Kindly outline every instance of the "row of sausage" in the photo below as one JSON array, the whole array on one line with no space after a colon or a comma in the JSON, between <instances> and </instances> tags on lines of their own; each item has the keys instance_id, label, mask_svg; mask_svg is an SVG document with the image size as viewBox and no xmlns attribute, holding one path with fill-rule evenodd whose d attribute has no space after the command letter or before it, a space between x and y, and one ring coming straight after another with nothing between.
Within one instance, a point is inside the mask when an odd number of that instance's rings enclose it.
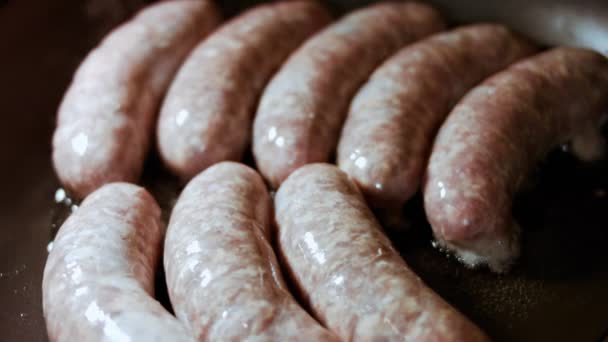
<instances>
[{"instance_id":1,"label":"row of sausage","mask_svg":"<svg viewBox=\"0 0 608 342\"><path fill-rule=\"evenodd\" d=\"M156 127L158 151L166 166L185 180L221 160L240 160L250 141L258 170L274 189L294 170L307 163L332 161L334 154L338 164L359 186L367 200L388 227L399 221L400 207L422 187L426 212L439 245L453 252L470 267L485 264L495 271L506 271L519 254L519 229L511 214L512 199L537 161L556 145L569 143L573 152L584 160L594 160L605 152L600 129L608 103L608 62L604 56L585 49L557 48L535 55L537 47L500 25L478 24L439 33L446 26L438 12L426 5L414 3L379 3L353 12L332 23L328 11L315 1L293 1L257 6L213 30L219 22L217 10L207 1L175 0L150 7L107 37L87 58L78 71L60 107L52 157L60 180L73 194L82 197L103 184L114 181L137 182L148 150L158 108L160 112Z\"/></svg>"},{"instance_id":2,"label":"row of sausage","mask_svg":"<svg viewBox=\"0 0 608 342\"><path fill-rule=\"evenodd\" d=\"M165 232L157 203L145 189L128 183L110 183L91 193L59 230L48 259L43 279L43 308L51 341L415 341L488 341L483 332L426 286L409 268L391 244L356 186L343 171L332 165L319 163L306 165L291 174L276 193L274 204L259 174L245 165L232 162L219 162L192 179L178 198L167 227L163 258L169 295L176 317L167 312L154 298L154 274L159 262Z\"/></svg>"}]
</instances>

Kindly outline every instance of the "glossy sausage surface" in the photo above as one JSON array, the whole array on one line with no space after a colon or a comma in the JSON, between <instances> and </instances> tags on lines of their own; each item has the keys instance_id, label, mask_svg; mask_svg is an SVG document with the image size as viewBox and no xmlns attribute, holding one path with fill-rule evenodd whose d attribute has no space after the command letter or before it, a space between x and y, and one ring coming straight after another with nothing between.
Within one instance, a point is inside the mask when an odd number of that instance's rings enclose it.
<instances>
[{"instance_id":1,"label":"glossy sausage surface","mask_svg":"<svg viewBox=\"0 0 608 342\"><path fill-rule=\"evenodd\" d=\"M177 319L165 310L154 298L154 274L159 261L164 233L158 205L148 192L137 186L125 183L112 183L101 187L87 197L77 211L70 216L60 229L54 242L45 267L43 282L43 307L49 339L53 341L195 341Z\"/></svg>"},{"instance_id":2,"label":"glossy sausage surface","mask_svg":"<svg viewBox=\"0 0 608 342\"><path fill-rule=\"evenodd\" d=\"M326 164L311 164L302 167L291 174L278 190L275 199L279 251L297 289L315 317L344 340L367 341L487 341L486 336L472 323L427 287L417 275L412 272L385 235L356 187L341 170L334 166Z\"/></svg>"},{"instance_id":3,"label":"glossy sausage surface","mask_svg":"<svg viewBox=\"0 0 608 342\"><path fill-rule=\"evenodd\" d=\"M250 140L251 123L260 94L271 76L292 51L298 47L302 42L329 22L331 18L327 11L319 2L299 0L260 5L238 16L224 25L197 46L180 69L169 90L161 110L157 131L159 152L166 166L183 179L188 180L212 164L225 160L240 160Z\"/></svg>"},{"instance_id":4,"label":"glossy sausage surface","mask_svg":"<svg viewBox=\"0 0 608 342\"><path fill-rule=\"evenodd\" d=\"M172 213L165 244L165 256L164 260L170 297L176 314L190 329L200 341L336 341L336 337L324 328L299 306L287 289L271 244L271 204L270 197L260 176L253 170L246 166L232 162L222 162L209 168L191 180L180 196Z\"/></svg>"},{"instance_id":5,"label":"glossy sausage surface","mask_svg":"<svg viewBox=\"0 0 608 342\"><path fill-rule=\"evenodd\" d=\"M253 152L258 169L274 189L294 170L307 163L330 161L337 143L341 126L348 110L348 105L355 92L377 65L404 45L443 29L445 25L437 11L425 4L389 2L372 5L351 13L311 38L291 56L267 86L259 104L253 130Z\"/></svg>"},{"instance_id":6,"label":"glossy sausage surface","mask_svg":"<svg viewBox=\"0 0 608 342\"><path fill-rule=\"evenodd\" d=\"M402 207L419 189L433 141L439 127L456 102L472 87L487 77L517 60L533 53L535 49L529 42L513 33L503 26L495 24L475 24L436 34L402 49L376 69L368 81L358 92L351 104L349 113L343 128L337 152L338 165L357 183L371 206L379 213L385 226L399 228Z\"/></svg>"},{"instance_id":7,"label":"glossy sausage surface","mask_svg":"<svg viewBox=\"0 0 608 342\"><path fill-rule=\"evenodd\" d=\"M159 105L168 85L179 65L196 43L219 23L219 15L214 5L208 0L173 0L151 5L143 10L132 19L109 34L86 58L77 71L58 111L57 126L53 138L53 161L56 172L63 185L75 196L81 198L106 183L119 181L138 182L153 134L154 122Z\"/></svg>"},{"instance_id":8,"label":"glossy sausage surface","mask_svg":"<svg viewBox=\"0 0 608 342\"><path fill-rule=\"evenodd\" d=\"M605 145L600 133L601 120L608 109L608 58L590 50L563 47L556 48L524 60L491 77L469 92L451 112L438 133L427 168L424 190L425 209L436 238L440 245L455 253L465 264L473 267L485 264L495 271L506 271L519 254L519 228L511 214L513 198L537 163L553 148L560 144L569 143L574 154L583 160L593 160L604 155Z\"/></svg>"}]
</instances>

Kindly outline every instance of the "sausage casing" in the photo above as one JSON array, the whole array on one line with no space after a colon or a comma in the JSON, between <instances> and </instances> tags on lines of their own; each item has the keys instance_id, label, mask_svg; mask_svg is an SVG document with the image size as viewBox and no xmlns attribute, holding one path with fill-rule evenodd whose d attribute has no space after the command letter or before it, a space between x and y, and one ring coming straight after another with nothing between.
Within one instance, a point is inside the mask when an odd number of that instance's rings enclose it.
<instances>
[{"instance_id":1,"label":"sausage casing","mask_svg":"<svg viewBox=\"0 0 608 342\"><path fill-rule=\"evenodd\" d=\"M177 319L165 310L154 298L154 274L159 261L164 231L160 216L160 209L150 194L140 187L125 183L110 183L91 193L61 227L55 239L45 267L43 282L43 307L49 339L53 341L121 341L137 340L148 341L195 341Z\"/></svg>"},{"instance_id":2,"label":"sausage casing","mask_svg":"<svg viewBox=\"0 0 608 342\"><path fill-rule=\"evenodd\" d=\"M260 176L249 167L232 162L222 162L209 168L190 181L180 196L171 216L165 247L165 266L170 297L176 314L200 340L239 340L310 341L333 341L336 337L325 329L298 305L285 286L280 269L270 243L270 222L271 206L270 197Z\"/></svg>"},{"instance_id":3,"label":"sausage casing","mask_svg":"<svg viewBox=\"0 0 608 342\"><path fill-rule=\"evenodd\" d=\"M77 71L58 111L57 126L53 138L53 161L56 172L63 185L74 195L81 198L106 183L118 181L134 182L138 181L153 133L154 120L162 97L180 63L199 40L215 27L219 21L219 14L210 1L187 0L164 1L150 6L143 10L131 20L110 33L97 48L90 53Z\"/></svg>"},{"instance_id":4,"label":"sausage casing","mask_svg":"<svg viewBox=\"0 0 608 342\"><path fill-rule=\"evenodd\" d=\"M164 164L183 179L190 179L208 166L223 160L240 160L245 149L249 145L251 124L258 99L268 80L280 65L304 40L330 21L331 17L323 6L315 1L301 0L260 5L242 14L225 24L197 46L180 69L168 92L162 107L157 128L158 148Z\"/></svg>"},{"instance_id":5,"label":"sausage casing","mask_svg":"<svg viewBox=\"0 0 608 342\"><path fill-rule=\"evenodd\" d=\"M486 337L476 326L450 306L424 284L408 267L385 235L356 187L340 169L327 164L311 164L302 167L291 174L276 193L275 200L279 250L299 292L315 317L344 340L381 341L486 341Z\"/></svg>"},{"instance_id":6,"label":"sausage casing","mask_svg":"<svg viewBox=\"0 0 608 342\"><path fill-rule=\"evenodd\" d=\"M348 104L357 89L381 61L404 45L425 36L443 29L444 24L438 12L425 4L395 2L376 4L353 12L311 38L291 56L267 86L262 96L254 122L253 137L253 153L259 170L275 189L295 169L307 163L329 161L337 144L341 126L348 110Z\"/></svg>"},{"instance_id":7,"label":"sausage casing","mask_svg":"<svg viewBox=\"0 0 608 342\"><path fill-rule=\"evenodd\" d=\"M466 265L473 266L486 264L495 271L506 271L519 254L519 229L511 214L513 198L537 163L555 146L570 142L572 151L583 160L592 160L603 155L604 145L600 132L600 122L608 107L608 58L590 50L563 47L556 48L524 60L491 77L469 92L451 112L439 131L428 164L424 189L425 210L439 244L455 253Z\"/></svg>"},{"instance_id":8,"label":"sausage casing","mask_svg":"<svg viewBox=\"0 0 608 342\"><path fill-rule=\"evenodd\" d=\"M448 32L440 33L405 47L378 67L367 82L358 92L352 102L342 132L337 154L338 164L357 183L368 201L378 211L386 226L400 222L402 205L418 191L436 132L454 104L474 85L517 60L533 53L535 49L528 41L516 35L503 26L495 24L477 24L458 28Z\"/></svg>"}]
</instances>

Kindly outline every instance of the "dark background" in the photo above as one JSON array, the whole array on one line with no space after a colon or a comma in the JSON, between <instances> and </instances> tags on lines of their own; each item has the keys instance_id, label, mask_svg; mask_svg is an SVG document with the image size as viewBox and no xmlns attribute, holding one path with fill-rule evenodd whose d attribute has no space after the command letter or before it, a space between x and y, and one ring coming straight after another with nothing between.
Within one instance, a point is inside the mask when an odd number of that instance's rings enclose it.
<instances>
[{"instance_id":1,"label":"dark background","mask_svg":"<svg viewBox=\"0 0 608 342\"><path fill-rule=\"evenodd\" d=\"M394 240L408 262L431 287L468 316L497 340L538 341L599 341L608 324L608 162L584 166L561 152L554 152L534 176L535 185L517 199L515 213L524 229L524 255L521 263L508 276L497 276L484 271L471 272L431 248L429 228L424 219L419 198L406 208L416 223L411 232ZM53 223L61 210L52 200L58 185L50 164L50 139L54 125L55 111L75 69L84 56L110 28L123 21L137 8L147 1L139 0L17 0L0 1L0 111L3 121L0 125L0 279L0 341L45 341L46 337L41 307L41 279ZM589 46L608 54L608 1L513 1L501 2L432 0L453 22L470 21L502 21L546 44L571 44ZM336 12L366 3L362 1L329 1ZM250 1L225 1L222 5L229 16ZM148 171L147 179L156 179L155 171Z\"/></svg>"}]
</instances>

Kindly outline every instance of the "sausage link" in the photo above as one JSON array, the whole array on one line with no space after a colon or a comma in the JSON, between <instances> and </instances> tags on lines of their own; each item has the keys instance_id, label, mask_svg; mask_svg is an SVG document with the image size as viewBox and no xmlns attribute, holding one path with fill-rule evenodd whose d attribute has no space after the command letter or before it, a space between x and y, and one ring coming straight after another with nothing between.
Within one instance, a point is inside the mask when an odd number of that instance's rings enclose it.
<instances>
[{"instance_id":1,"label":"sausage link","mask_svg":"<svg viewBox=\"0 0 608 342\"><path fill-rule=\"evenodd\" d=\"M174 0L152 5L142 11L130 21L116 29L105 38L100 45L89 54L76 73L59 109L57 126L53 139L53 159L55 170L63 185L76 197L83 197L105 183L120 181L136 182L140 175L153 131L154 121L161 98L180 63L199 40L215 27L219 21L219 15L215 7L208 0Z\"/></svg>"},{"instance_id":2,"label":"sausage link","mask_svg":"<svg viewBox=\"0 0 608 342\"><path fill-rule=\"evenodd\" d=\"M297 48L304 40L330 21L330 15L317 1L292 1L261 5L239 16L222 27L199 45L181 68L171 86L162 108L157 131L159 151L164 162L172 171L184 179L189 179L210 165L223 160L240 160L250 140L251 122L259 96L270 77L293 50Z\"/></svg>"},{"instance_id":3,"label":"sausage link","mask_svg":"<svg viewBox=\"0 0 608 342\"><path fill-rule=\"evenodd\" d=\"M310 39L292 55L271 81L262 95L254 123L253 142L253 153L259 170L275 189L292 171L307 163L329 161L335 149L342 124L348 109L348 104L357 89L381 61L404 45L444 28L444 24L439 14L429 6L415 3L381 3L353 12Z\"/></svg>"},{"instance_id":4,"label":"sausage link","mask_svg":"<svg viewBox=\"0 0 608 342\"><path fill-rule=\"evenodd\" d=\"M359 186L369 203L380 213L385 225L391 226L399 224L402 206L418 191L434 137L441 123L454 105L470 88L485 78L535 51L530 43L511 32L504 26L493 24L477 24L460 28L444 33L440 33L404 48L381 65L372 75L369 80L358 92L351 104L349 113L343 128L337 154L338 164Z\"/></svg>"},{"instance_id":5,"label":"sausage link","mask_svg":"<svg viewBox=\"0 0 608 342\"><path fill-rule=\"evenodd\" d=\"M154 292L154 272L159 261L164 229L160 217L160 209L149 193L140 187L125 183L113 183L101 187L86 198L78 210L68 218L59 231L45 266L43 282L43 309L50 341L195 341L175 317L170 314L152 297Z\"/></svg>"},{"instance_id":6,"label":"sausage link","mask_svg":"<svg viewBox=\"0 0 608 342\"><path fill-rule=\"evenodd\" d=\"M519 229L511 214L513 198L532 169L556 145L571 142L573 152L584 161L602 156L604 147L600 132L600 121L608 106L608 58L589 50L573 48L556 48L520 62L493 76L469 92L452 111L438 133L427 168L424 190L425 209L439 245L451 250L469 267L486 264L496 272L506 271L519 254Z\"/></svg>"},{"instance_id":7,"label":"sausage link","mask_svg":"<svg viewBox=\"0 0 608 342\"><path fill-rule=\"evenodd\" d=\"M382 231L355 185L348 178L346 174L334 166L323 164L312 164L303 167L292 173L279 189L275 198L276 216L279 232L279 249L299 291L317 319L345 340L362 341L486 341L487 337L472 323L444 301L423 283L408 267Z\"/></svg>"},{"instance_id":8,"label":"sausage link","mask_svg":"<svg viewBox=\"0 0 608 342\"><path fill-rule=\"evenodd\" d=\"M280 269L270 243L270 198L261 177L254 171L246 166L232 162L222 162L209 168L191 181L180 196L171 217L165 244L165 266L170 297L177 316L196 334L199 340L238 341L332 341L336 339L333 334L326 330L302 309L291 296L282 278Z\"/></svg>"}]
</instances>

